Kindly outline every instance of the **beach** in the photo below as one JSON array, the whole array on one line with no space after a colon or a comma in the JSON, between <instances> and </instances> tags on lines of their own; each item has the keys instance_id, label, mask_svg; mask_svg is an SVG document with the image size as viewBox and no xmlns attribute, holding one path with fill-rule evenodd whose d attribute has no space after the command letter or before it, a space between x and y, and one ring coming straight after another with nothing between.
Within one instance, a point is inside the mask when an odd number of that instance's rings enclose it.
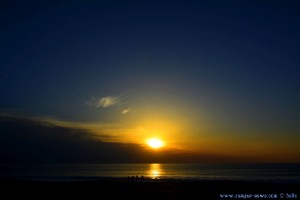
<instances>
[{"instance_id":1,"label":"beach","mask_svg":"<svg viewBox=\"0 0 300 200\"><path fill-rule=\"evenodd\" d=\"M300 187L299 183L253 182L253 181L205 180L190 181L180 180L147 180L135 182L128 181L127 178L121 179L94 180L61 181L55 180L42 181L38 180L4 179L0 179L0 188L1 196L8 194L10 198L23 199L27 198L34 199L55 199L60 198L99 199L109 199L113 198L134 199L247 199L268 199L276 197L279 199L299 199L299 195Z\"/></svg>"}]
</instances>

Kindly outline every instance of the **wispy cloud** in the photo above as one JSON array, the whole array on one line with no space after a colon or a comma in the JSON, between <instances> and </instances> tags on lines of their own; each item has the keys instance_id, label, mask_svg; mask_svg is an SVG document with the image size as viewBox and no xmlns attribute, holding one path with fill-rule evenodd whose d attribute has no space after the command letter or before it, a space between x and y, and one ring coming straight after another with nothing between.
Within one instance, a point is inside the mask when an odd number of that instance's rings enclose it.
<instances>
[{"instance_id":1,"label":"wispy cloud","mask_svg":"<svg viewBox=\"0 0 300 200\"><path fill-rule=\"evenodd\" d=\"M85 105L98 108L100 107L104 108L111 107L115 105L120 102L120 99L118 97L110 96L105 96L107 97L103 97L99 99L95 98L92 98L85 103Z\"/></svg>"},{"instance_id":2,"label":"wispy cloud","mask_svg":"<svg viewBox=\"0 0 300 200\"><path fill-rule=\"evenodd\" d=\"M133 112L132 106L131 106L119 96L103 96L105 97L97 98L92 98L85 102L85 105L88 106L96 108L105 108L112 107L117 105L120 114L125 115L131 112Z\"/></svg>"},{"instance_id":3,"label":"wispy cloud","mask_svg":"<svg viewBox=\"0 0 300 200\"><path fill-rule=\"evenodd\" d=\"M119 101L120 100L116 97L110 96L106 96L108 97L104 97L100 98L96 106L97 107L104 107L102 108L110 107L116 105Z\"/></svg>"},{"instance_id":4,"label":"wispy cloud","mask_svg":"<svg viewBox=\"0 0 300 200\"><path fill-rule=\"evenodd\" d=\"M123 115L127 114L132 111L132 108L130 107L123 109L121 113Z\"/></svg>"}]
</instances>

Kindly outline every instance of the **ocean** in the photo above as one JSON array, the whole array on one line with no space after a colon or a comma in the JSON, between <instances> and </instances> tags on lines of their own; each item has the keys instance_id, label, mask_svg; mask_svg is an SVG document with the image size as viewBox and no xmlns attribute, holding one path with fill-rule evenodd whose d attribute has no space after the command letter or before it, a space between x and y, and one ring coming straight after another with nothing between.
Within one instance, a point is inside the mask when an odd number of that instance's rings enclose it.
<instances>
[{"instance_id":1,"label":"ocean","mask_svg":"<svg viewBox=\"0 0 300 200\"><path fill-rule=\"evenodd\" d=\"M31 180L57 180L61 181L76 180L100 180L113 178L126 179L133 176L143 176L147 181L156 180L164 180L168 179L190 181L212 180L259 181L282 182L300 183L300 164L164 164L154 163L152 164L62 164L44 164L28 165L24 164L20 165L0 165L0 178L11 178Z\"/></svg>"}]
</instances>

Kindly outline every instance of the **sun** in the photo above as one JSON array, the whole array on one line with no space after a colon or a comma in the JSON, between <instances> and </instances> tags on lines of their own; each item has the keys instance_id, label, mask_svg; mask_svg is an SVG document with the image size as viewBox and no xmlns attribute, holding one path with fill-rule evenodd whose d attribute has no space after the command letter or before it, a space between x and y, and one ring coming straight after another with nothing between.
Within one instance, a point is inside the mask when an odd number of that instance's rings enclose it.
<instances>
[{"instance_id":1,"label":"sun","mask_svg":"<svg viewBox=\"0 0 300 200\"><path fill-rule=\"evenodd\" d=\"M152 138L148 140L147 143L151 148L156 149L160 148L164 146L164 142L161 140L156 138Z\"/></svg>"}]
</instances>

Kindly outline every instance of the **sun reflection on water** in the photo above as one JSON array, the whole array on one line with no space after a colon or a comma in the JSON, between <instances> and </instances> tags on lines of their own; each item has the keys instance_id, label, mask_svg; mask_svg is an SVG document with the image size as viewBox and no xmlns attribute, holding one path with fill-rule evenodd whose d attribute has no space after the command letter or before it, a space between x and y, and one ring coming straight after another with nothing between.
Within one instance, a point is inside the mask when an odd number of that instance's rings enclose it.
<instances>
[{"instance_id":1,"label":"sun reflection on water","mask_svg":"<svg viewBox=\"0 0 300 200\"><path fill-rule=\"evenodd\" d=\"M162 174L162 169L160 164L156 163L152 164L150 164L150 168L148 172L148 176L149 175L151 179L159 179Z\"/></svg>"}]
</instances>

